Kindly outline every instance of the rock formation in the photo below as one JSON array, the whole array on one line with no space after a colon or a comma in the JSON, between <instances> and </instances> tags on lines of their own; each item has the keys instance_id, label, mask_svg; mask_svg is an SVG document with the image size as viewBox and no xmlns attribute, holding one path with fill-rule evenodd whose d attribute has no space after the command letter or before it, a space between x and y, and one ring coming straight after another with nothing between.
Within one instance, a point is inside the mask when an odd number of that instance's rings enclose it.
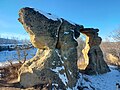
<instances>
[{"instance_id":1,"label":"rock formation","mask_svg":"<svg viewBox=\"0 0 120 90\"><path fill-rule=\"evenodd\" d=\"M30 36L31 41L32 43L38 50L36 54L32 59L28 61L23 64L19 71L19 75L18 79L23 87L28 87L40 84L49 84L56 87L58 89L66 90L67 88L71 88L75 87L76 83L78 79L77 57L77 51L76 46L77 48L77 43L76 39L79 37L80 33L79 29L83 29L83 26L81 25L73 24L61 18L55 17L49 13L44 13L40 11L39 12L34 10L33 8L29 8L25 7L27 8L22 8L19 12L19 16L20 18L18 19L22 24Z\"/></svg>"},{"instance_id":2,"label":"rock formation","mask_svg":"<svg viewBox=\"0 0 120 90\"><path fill-rule=\"evenodd\" d=\"M81 32L87 36L87 40L86 45L88 41L87 50L89 51L83 51L85 54L85 58L89 59L89 63L86 69L86 74L101 74L110 71L108 67L103 58L103 55L101 50L99 46L101 42L102 39L99 37L97 32L100 30L90 29L84 29L82 25L78 25L67 21L61 18L56 17L49 13L45 13L41 11L37 11L32 8L31 8L25 7L27 8L22 8L19 12L19 20L25 29L28 33L30 37L31 43L32 43L34 47L38 48L38 50L35 56L31 59L25 62L21 67L18 73L18 79L22 87L29 87L41 84L46 84L51 86L51 88L54 87L58 90L59 89L65 90L69 88L69 89L73 89L74 88L76 90L76 84L78 80L79 76L79 74L77 66L77 48L76 48L78 44L76 40L79 36Z\"/></svg>"},{"instance_id":3,"label":"rock formation","mask_svg":"<svg viewBox=\"0 0 120 90\"><path fill-rule=\"evenodd\" d=\"M100 30L97 29L89 28L85 28L80 30L81 32L81 33L85 34L87 38L86 42L88 42L86 46L88 47L87 50L89 52L85 52L83 53L86 60L87 59L89 58L89 63L86 69L85 68L85 73L88 74L92 75L95 74L102 74L110 71L110 70L103 58L103 54L99 46L100 45L102 40L101 37L98 36L98 31ZM88 58L87 56L88 54Z\"/></svg>"}]
</instances>

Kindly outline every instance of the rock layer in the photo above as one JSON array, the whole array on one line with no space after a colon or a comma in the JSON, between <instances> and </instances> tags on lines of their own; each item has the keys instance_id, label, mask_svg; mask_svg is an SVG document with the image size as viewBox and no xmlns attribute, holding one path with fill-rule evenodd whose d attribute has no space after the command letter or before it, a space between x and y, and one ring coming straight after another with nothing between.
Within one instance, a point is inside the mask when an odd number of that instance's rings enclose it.
<instances>
[{"instance_id":1,"label":"rock layer","mask_svg":"<svg viewBox=\"0 0 120 90\"><path fill-rule=\"evenodd\" d=\"M88 74L92 75L97 74L102 74L110 71L110 70L103 58L103 54L99 46L100 45L102 40L101 37L98 36L98 31L100 30L97 29L89 28L85 28L82 30L81 28L81 32L86 35L87 39L87 42L89 43L85 43L88 45L85 46L89 47L87 49L88 52L85 52L83 53L85 57L87 55L89 56L84 58L87 59L89 58L89 63L85 70L85 73ZM89 41L88 40L89 37Z\"/></svg>"},{"instance_id":2,"label":"rock layer","mask_svg":"<svg viewBox=\"0 0 120 90\"><path fill-rule=\"evenodd\" d=\"M78 79L77 57L77 51L76 46L77 48L77 43L76 39L78 38L80 34L79 30L84 28L83 27L82 25L73 24L61 18L55 17L49 13L45 13L36 11L32 8L29 8L25 7L27 8L22 8L19 12L19 16L20 16L19 20L22 24L30 36L31 41L33 45L37 48L38 48L38 52L37 52L35 57L23 64L19 71L19 78L20 84L24 87L28 87L40 84L49 84L53 85L58 89L62 89L62 90L75 87L76 83Z\"/></svg>"}]
</instances>

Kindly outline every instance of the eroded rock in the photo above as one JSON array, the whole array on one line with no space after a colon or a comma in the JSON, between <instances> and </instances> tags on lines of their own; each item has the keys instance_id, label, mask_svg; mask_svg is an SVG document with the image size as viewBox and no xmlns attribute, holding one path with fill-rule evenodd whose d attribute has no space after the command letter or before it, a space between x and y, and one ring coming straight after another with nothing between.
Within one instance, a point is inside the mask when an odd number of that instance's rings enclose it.
<instances>
[{"instance_id":1,"label":"eroded rock","mask_svg":"<svg viewBox=\"0 0 120 90\"><path fill-rule=\"evenodd\" d=\"M87 68L86 66L85 73L88 74L92 75L95 74L102 74L110 71L110 70L103 58L103 54L99 46L100 45L102 40L101 37L98 36L98 31L100 30L97 29L89 28L85 28L82 30L81 28L81 32L86 35L87 39L87 40L85 41L89 43L86 43L88 48L87 47L87 51L82 53L84 54L86 61L89 57L89 62Z\"/></svg>"},{"instance_id":2,"label":"eroded rock","mask_svg":"<svg viewBox=\"0 0 120 90\"><path fill-rule=\"evenodd\" d=\"M19 71L19 75L18 80L19 78L20 84L24 87L28 87L40 84L45 84L47 83L53 85L57 85L55 86L59 89L65 90L64 89L76 87L75 86L78 79L77 57L77 51L76 46L77 48L77 42L76 40L79 36L80 35L79 30L83 28L83 26L73 24L61 18L55 17L54 17L49 13L45 13L36 11L32 8L22 8L19 12L19 16L20 16L19 20L22 24L30 36L31 41L33 45L37 48L38 48L38 52L37 52L35 57L23 64Z\"/></svg>"}]
</instances>

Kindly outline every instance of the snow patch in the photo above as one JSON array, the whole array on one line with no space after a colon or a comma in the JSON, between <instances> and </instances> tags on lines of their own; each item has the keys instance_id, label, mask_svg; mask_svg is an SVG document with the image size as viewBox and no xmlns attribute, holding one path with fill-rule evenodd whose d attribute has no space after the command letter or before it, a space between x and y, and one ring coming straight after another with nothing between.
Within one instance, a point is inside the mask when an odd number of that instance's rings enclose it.
<instances>
[{"instance_id":1,"label":"snow patch","mask_svg":"<svg viewBox=\"0 0 120 90\"><path fill-rule=\"evenodd\" d=\"M89 86L92 86L91 82L87 82L84 80L84 76L80 73L79 74L79 78L77 82L75 88L74 86L72 90L79 90L77 88L78 86L83 87L87 87L82 90L94 90ZM95 90L96 90L96 89L95 88Z\"/></svg>"},{"instance_id":2,"label":"snow patch","mask_svg":"<svg viewBox=\"0 0 120 90\"><path fill-rule=\"evenodd\" d=\"M57 73L62 70L65 69L63 65L62 67L57 67L54 69L50 69L53 71Z\"/></svg>"},{"instance_id":3,"label":"snow patch","mask_svg":"<svg viewBox=\"0 0 120 90\"><path fill-rule=\"evenodd\" d=\"M65 35L69 34L69 32L64 32L64 36Z\"/></svg>"},{"instance_id":4,"label":"snow patch","mask_svg":"<svg viewBox=\"0 0 120 90\"><path fill-rule=\"evenodd\" d=\"M55 50L60 59L60 60L62 63L63 64L64 63L58 50L57 48L56 50Z\"/></svg>"},{"instance_id":5,"label":"snow patch","mask_svg":"<svg viewBox=\"0 0 120 90\"><path fill-rule=\"evenodd\" d=\"M68 71L70 74L71 76L72 74L72 73L69 69Z\"/></svg>"},{"instance_id":6,"label":"snow patch","mask_svg":"<svg viewBox=\"0 0 120 90\"><path fill-rule=\"evenodd\" d=\"M64 59L67 60L67 59L64 55Z\"/></svg>"},{"instance_id":7,"label":"snow patch","mask_svg":"<svg viewBox=\"0 0 120 90\"><path fill-rule=\"evenodd\" d=\"M68 81L67 77L65 73L64 74L60 74L59 72L59 76L63 83L67 86Z\"/></svg>"},{"instance_id":8,"label":"snow patch","mask_svg":"<svg viewBox=\"0 0 120 90\"><path fill-rule=\"evenodd\" d=\"M57 67L54 69L50 69L55 72L59 75L59 77L66 86L68 82L68 81L67 77L65 73L63 74L61 74L58 72L65 69L63 65L62 67Z\"/></svg>"},{"instance_id":9,"label":"snow patch","mask_svg":"<svg viewBox=\"0 0 120 90\"><path fill-rule=\"evenodd\" d=\"M52 86L57 86L58 88L58 84L54 83L52 83Z\"/></svg>"},{"instance_id":10,"label":"snow patch","mask_svg":"<svg viewBox=\"0 0 120 90\"><path fill-rule=\"evenodd\" d=\"M0 54L0 62L5 62L9 60L16 61L18 60L18 55L16 50L12 51L1 51ZM27 57L25 58L29 59L32 58L35 54L37 50L36 48L32 48L27 50L26 49L26 53L28 53ZM24 50L20 50L20 60L23 60L24 58Z\"/></svg>"},{"instance_id":11,"label":"snow patch","mask_svg":"<svg viewBox=\"0 0 120 90\"><path fill-rule=\"evenodd\" d=\"M62 19L57 16L50 13L47 13L37 9L33 9L36 11L37 11L42 14L49 19L51 19L55 21L59 21L58 20L62 21Z\"/></svg>"},{"instance_id":12,"label":"snow patch","mask_svg":"<svg viewBox=\"0 0 120 90\"><path fill-rule=\"evenodd\" d=\"M94 88L95 86L97 90L117 90L116 87L116 83L120 83L120 72L116 69L115 68L117 67L113 66L110 66L111 72L106 73L101 75L87 76L90 80L94 86Z\"/></svg>"},{"instance_id":13,"label":"snow patch","mask_svg":"<svg viewBox=\"0 0 120 90\"><path fill-rule=\"evenodd\" d=\"M75 23L69 20L67 20L70 24L75 25L77 25Z\"/></svg>"},{"instance_id":14,"label":"snow patch","mask_svg":"<svg viewBox=\"0 0 120 90\"><path fill-rule=\"evenodd\" d=\"M66 73L62 74L58 73L59 77L66 86L67 86L68 81ZM62 67L58 67L55 69L51 69L56 72L57 72L63 69L64 71L65 69L65 67L63 66ZM61 64L65 64L64 63L58 50L57 49L55 50L60 59L60 61L63 63Z\"/></svg>"},{"instance_id":15,"label":"snow patch","mask_svg":"<svg viewBox=\"0 0 120 90\"><path fill-rule=\"evenodd\" d=\"M73 32L73 38L76 42L77 40L75 37L74 32L75 34L74 30L69 30Z\"/></svg>"}]
</instances>

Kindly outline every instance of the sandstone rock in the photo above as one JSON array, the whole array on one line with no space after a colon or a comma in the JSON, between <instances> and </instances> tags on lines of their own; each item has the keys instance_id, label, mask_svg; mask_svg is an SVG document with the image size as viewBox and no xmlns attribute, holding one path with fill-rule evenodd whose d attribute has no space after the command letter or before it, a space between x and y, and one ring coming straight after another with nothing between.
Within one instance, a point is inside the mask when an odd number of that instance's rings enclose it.
<instances>
[{"instance_id":1,"label":"sandstone rock","mask_svg":"<svg viewBox=\"0 0 120 90\"><path fill-rule=\"evenodd\" d=\"M89 56L89 64L88 65L86 69L85 68L85 73L88 74L92 74L90 75L95 74L100 74L105 73L110 71L110 70L103 58L103 54L99 46L100 45L102 40L101 37L99 37L97 32L100 30L97 29L89 28L85 28L82 30L81 28L81 32L87 36L85 37L89 38L89 42L87 38L87 40L88 44L87 45L88 49L87 47L88 52L84 52L83 54L86 54L84 56L88 55L88 57L85 57L85 59L88 59Z\"/></svg>"},{"instance_id":2,"label":"sandstone rock","mask_svg":"<svg viewBox=\"0 0 120 90\"><path fill-rule=\"evenodd\" d=\"M84 28L84 27L76 24L73 24L61 18L55 17L54 17L49 13L45 13L36 11L32 8L29 8L25 7L27 8L22 8L19 13L20 18L19 19L19 20L22 24L30 36L31 41L32 43L38 50L35 57L23 64L19 71L19 75L18 79L23 87L28 87L33 86L39 84L44 84L48 83L52 85L55 85L58 89L62 89L63 90L68 88L72 88L75 86L78 79L77 57L77 51L76 46L77 48L77 43L76 39L78 38L80 34L79 30Z\"/></svg>"},{"instance_id":3,"label":"sandstone rock","mask_svg":"<svg viewBox=\"0 0 120 90\"><path fill-rule=\"evenodd\" d=\"M106 57L108 63L115 64L116 65L120 65L120 61L119 57L115 56L114 55L110 53L106 53L105 57Z\"/></svg>"}]
</instances>

